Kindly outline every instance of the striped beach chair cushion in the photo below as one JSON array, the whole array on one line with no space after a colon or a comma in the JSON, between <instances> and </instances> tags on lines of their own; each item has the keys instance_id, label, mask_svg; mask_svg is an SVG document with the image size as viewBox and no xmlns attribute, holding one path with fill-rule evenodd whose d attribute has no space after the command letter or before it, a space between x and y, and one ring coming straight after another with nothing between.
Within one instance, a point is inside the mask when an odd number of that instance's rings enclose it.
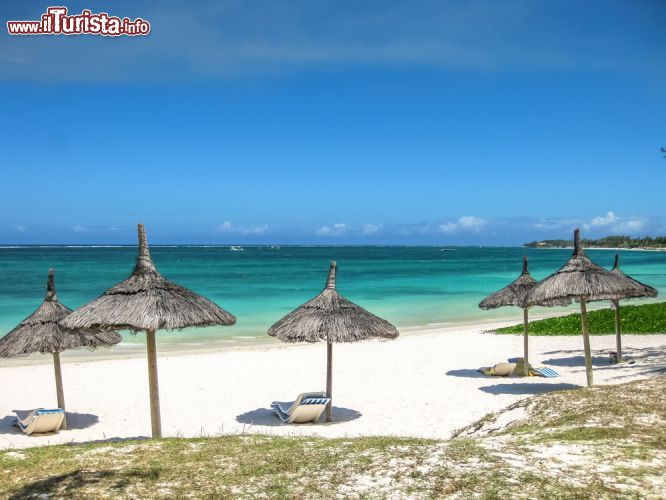
<instances>
[{"instance_id":1,"label":"striped beach chair cushion","mask_svg":"<svg viewBox=\"0 0 666 500\"><path fill-rule=\"evenodd\" d=\"M301 401L302 406L303 405L304 405L326 404L329 400L328 398L306 398Z\"/></svg>"}]
</instances>

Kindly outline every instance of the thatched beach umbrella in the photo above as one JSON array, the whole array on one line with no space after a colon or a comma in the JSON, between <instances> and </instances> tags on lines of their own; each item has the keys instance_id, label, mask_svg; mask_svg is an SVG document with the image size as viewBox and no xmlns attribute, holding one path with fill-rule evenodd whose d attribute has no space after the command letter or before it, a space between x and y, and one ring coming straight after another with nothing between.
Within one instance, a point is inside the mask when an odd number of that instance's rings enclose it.
<instances>
[{"instance_id":1,"label":"thatched beach umbrella","mask_svg":"<svg viewBox=\"0 0 666 500\"><path fill-rule=\"evenodd\" d=\"M592 364L589 337L589 326L586 307L586 302L604 300L618 300L625 297L631 288L625 279L593 263L585 254L580 242L580 230L576 229L574 235L574 250L570 259L560 270L541 281L531 291L528 298L529 305L538 305L551 306L556 304L571 303L574 299L580 303L583 339L584 343L585 359L588 386L593 386Z\"/></svg>"},{"instance_id":2,"label":"thatched beach umbrella","mask_svg":"<svg viewBox=\"0 0 666 500\"><path fill-rule=\"evenodd\" d=\"M617 275L626 281L629 288L625 297L626 298L651 297L652 298L657 297L658 291L654 288L638 281L625 274L620 268L619 263L619 255L616 253L613 267L611 272ZM622 362L621 333L621 323L619 299L611 300L615 315L616 350L617 360L618 363Z\"/></svg>"},{"instance_id":3,"label":"thatched beach umbrella","mask_svg":"<svg viewBox=\"0 0 666 500\"><path fill-rule=\"evenodd\" d=\"M217 325L229 326L237 322L235 317L211 301L162 277L155 268L150 255L144 225L138 224L139 249L135 267L131 275L125 280L106 291L98 298L76 310L62 322L68 328L91 328L99 330L118 329L127 329L135 332L146 331L152 434L155 439L161 437L161 427L155 335L156 331L163 329L170 330Z\"/></svg>"},{"instance_id":4,"label":"thatched beach umbrella","mask_svg":"<svg viewBox=\"0 0 666 500\"><path fill-rule=\"evenodd\" d=\"M326 387L327 397L332 399L332 344L340 342L355 342L375 337L392 339L398 337L398 331L391 323L374 315L340 295L336 289L336 263L332 261L325 288L321 293L282 318L269 328L268 334L285 342L317 342L322 340L327 342L327 370ZM330 422L332 418L332 400L326 410L326 421Z\"/></svg>"},{"instance_id":5,"label":"thatched beach umbrella","mask_svg":"<svg viewBox=\"0 0 666 500\"><path fill-rule=\"evenodd\" d=\"M523 311L524 335L524 375L527 376L529 371L528 356L528 311L530 307L527 300L529 292L538 283L530 274L528 270L528 261L527 256L523 256L523 267L520 276L508 285L500 290L488 296L479 303L479 308L487 310L507 306L513 306L520 307Z\"/></svg>"},{"instance_id":6,"label":"thatched beach umbrella","mask_svg":"<svg viewBox=\"0 0 666 500\"><path fill-rule=\"evenodd\" d=\"M53 356L58 407L65 410L65 406L60 357L60 353L66 350L83 347L93 350L98 347L105 347L115 345L122 340L121 335L113 331L97 332L81 329L70 331L60 326L58 322L71 313L71 309L60 303L57 297L54 281L54 270L50 269L48 273L47 288L45 299L39 307L4 337L0 341L0 358L9 358L27 355L35 352L49 353ZM66 417L62 427L66 429Z\"/></svg>"}]
</instances>

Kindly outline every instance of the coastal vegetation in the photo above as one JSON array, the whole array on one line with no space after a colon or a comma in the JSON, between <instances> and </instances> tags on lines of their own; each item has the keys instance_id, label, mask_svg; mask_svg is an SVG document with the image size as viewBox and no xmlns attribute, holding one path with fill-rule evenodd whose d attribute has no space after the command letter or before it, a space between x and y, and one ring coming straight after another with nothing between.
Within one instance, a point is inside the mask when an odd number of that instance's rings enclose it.
<instances>
[{"instance_id":1,"label":"coastal vegetation","mask_svg":"<svg viewBox=\"0 0 666 500\"><path fill-rule=\"evenodd\" d=\"M582 239L581 242L585 248L608 248L631 249L666 249L666 236L634 238L630 236L623 236L608 236L598 239ZM547 239L525 243L523 247L542 248L568 248L573 246L573 240L555 239Z\"/></svg>"},{"instance_id":2,"label":"coastal vegetation","mask_svg":"<svg viewBox=\"0 0 666 500\"><path fill-rule=\"evenodd\" d=\"M622 384L555 392L522 400L455 433L455 437L447 441L385 437L329 439L310 437L282 437L245 434L210 438L143 440L127 440L0 451L0 496L12 498L37 497L76 497L155 498L163 496L193 497L366 498L404 497L425 498L448 496L493 498L499 496L566 498L589 498L662 496L666 494L666 424L666 376Z\"/></svg>"},{"instance_id":3,"label":"coastal vegetation","mask_svg":"<svg viewBox=\"0 0 666 500\"><path fill-rule=\"evenodd\" d=\"M666 333L666 302L660 302L637 305L620 305L620 309L622 321L622 332L628 334L649 334ZM581 335L581 320L580 313L568 314L569 315L538 320L529 322L529 334L540 336ZM590 335L615 334L614 311L608 308L588 312ZM504 334L523 334L523 323L511 326L497 329L493 333Z\"/></svg>"}]
</instances>

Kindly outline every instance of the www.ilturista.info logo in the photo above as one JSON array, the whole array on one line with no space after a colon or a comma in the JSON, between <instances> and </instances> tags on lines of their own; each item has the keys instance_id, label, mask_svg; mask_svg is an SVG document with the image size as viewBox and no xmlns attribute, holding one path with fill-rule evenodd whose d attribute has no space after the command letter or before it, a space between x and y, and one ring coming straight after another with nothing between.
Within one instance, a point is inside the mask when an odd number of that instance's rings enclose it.
<instances>
[{"instance_id":1,"label":"www.ilturista.info logo","mask_svg":"<svg viewBox=\"0 0 666 500\"><path fill-rule=\"evenodd\" d=\"M7 21L7 27L10 35L73 35L86 34L106 36L134 36L149 35L151 28L150 23L140 18L132 20L126 17L121 19L115 16L110 16L106 13L93 14L90 10L84 9L81 14L68 15L67 7L55 6L48 8L39 21L29 20L17 21Z\"/></svg>"}]
</instances>

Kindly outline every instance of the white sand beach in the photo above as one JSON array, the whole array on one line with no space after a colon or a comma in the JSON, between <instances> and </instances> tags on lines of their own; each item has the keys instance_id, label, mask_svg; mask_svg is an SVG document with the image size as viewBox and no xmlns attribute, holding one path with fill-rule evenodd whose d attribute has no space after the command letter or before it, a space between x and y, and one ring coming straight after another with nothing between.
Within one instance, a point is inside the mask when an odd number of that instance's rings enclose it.
<instances>
[{"instance_id":1,"label":"white sand beach","mask_svg":"<svg viewBox=\"0 0 666 500\"><path fill-rule=\"evenodd\" d=\"M475 371L481 365L491 365L522 353L522 336L485 334L481 331L505 324L445 327L404 334L394 341L371 341L334 347L334 423L283 426L268 410L271 400L291 400L300 392L325 388L326 344L257 346L243 349L177 353L169 351L158 354L163 431L165 436L186 436L215 435L241 432L334 437L369 435L389 435L447 439L452 431L525 397L547 391L585 386L585 375L581 337L531 337L531 361L534 366L546 365L560 372L560 378L516 378L486 377ZM11 425L14 410L56 405L51 356L42 356L44 363L0 364L0 448L24 447L150 435L146 357L80 355L63 353L63 376L70 428L53 435L27 436ZM610 365L607 352L614 349L614 336L591 337L596 384L612 384L666 373L666 335L624 335L625 356L635 359L635 364Z\"/></svg>"}]
</instances>

